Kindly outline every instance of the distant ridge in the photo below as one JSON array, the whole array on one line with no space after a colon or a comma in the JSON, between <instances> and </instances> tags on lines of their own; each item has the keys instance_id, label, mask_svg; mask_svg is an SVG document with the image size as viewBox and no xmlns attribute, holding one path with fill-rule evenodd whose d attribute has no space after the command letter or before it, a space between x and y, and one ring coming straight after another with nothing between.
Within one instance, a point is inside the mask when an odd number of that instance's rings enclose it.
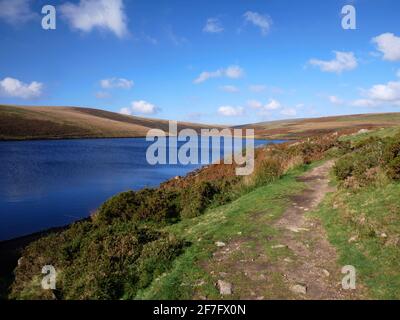
<instances>
[{"instance_id":1,"label":"distant ridge","mask_svg":"<svg viewBox=\"0 0 400 320\"><path fill-rule=\"evenodd\" d=\"M295 139L324 134L328 134L338 131L349 133L356 132L363 129L369 130L373 129L400 126L400 113L372 113L370 114L361 114L323 117L317 118L309 118L282 120L249 124L238 126L235 128L254 128L257 138L274 139Z\"/></svg>"},{"instance_id":2,"label":"distant ridge","mask_svg":"<svg viewBox=\"0 0 400 320\"><path fill-rule=\"evenodd\" d=\"M38 107L18 106L0 105L0 140L19 140L42 139L100 138L106 138L145 137L149 129L160 129L168 132L168 120L153 119L124 115L117 113L102 110L78 107ZM191 128L198 131L202 128L210 128L212 126L186 122L178 122L178 129Z\"/></svg>"}]
</instances>

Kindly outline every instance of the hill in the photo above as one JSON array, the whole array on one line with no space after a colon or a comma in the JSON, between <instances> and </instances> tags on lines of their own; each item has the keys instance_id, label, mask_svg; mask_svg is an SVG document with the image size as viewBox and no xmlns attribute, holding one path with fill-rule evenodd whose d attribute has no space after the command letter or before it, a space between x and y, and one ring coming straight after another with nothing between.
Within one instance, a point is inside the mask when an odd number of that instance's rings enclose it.
<instances>
[{"instance_id":1,"label":"hill","mask_svg":"<svg viewBox=\"0 0 400 320\"><path fill-rule=\"evenodd\" d=\"M257 137L271 139L298 139L300 138L332 133L337 131L349 133L353 133L363 129L373 130L374 129L399 126L400 124L400 113L378 113L376 114L367 114L351 115L335 116L318 118L298 119L286 120L249 124L236 127L239 128L254 128Z\"/></svg>"},{"instance_id":2,"label":"hill","mask_svg":"<svg viewBox=\"0 0 400 320\"><path fill-rule=\"evenodd\" d=\"M149 129L161 129L168 132L168 120L151 119L133 116L124 115L107 111L95 109L75 107L34 107L12 106L0 105L0 140L54 139L69 138L100 138L133 137L145 137ZM210 126L184 122L178 122L179 129L190 128L197 130L210 127Z\"/></svg>"}]
</instances>

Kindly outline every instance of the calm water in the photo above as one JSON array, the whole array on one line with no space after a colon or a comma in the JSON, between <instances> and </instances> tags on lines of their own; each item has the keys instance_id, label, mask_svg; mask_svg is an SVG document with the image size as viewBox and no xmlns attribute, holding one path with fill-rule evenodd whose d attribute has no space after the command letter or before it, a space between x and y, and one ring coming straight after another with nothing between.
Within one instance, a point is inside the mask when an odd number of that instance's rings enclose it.
<instances>
[{"instance_id":1,"label":"calm water","mask_svg":"<svg viewBox=\"0 0 400 320\"><path fill-rule=\"evenodd\" d=\"M0 241L32 233L52 227L65 225L79 219L87 216L107 199L120 192L128 190L136 190L146 187L155 187L162 182L175 176L181 176L201 166L198 165L164 165L152 166L147 163L145 155L149 143L143 139L100 139L96 140L25 141L21 142L0 142ZM258 140L255 145L272 143Z\"/></svg>"}]
</instances>

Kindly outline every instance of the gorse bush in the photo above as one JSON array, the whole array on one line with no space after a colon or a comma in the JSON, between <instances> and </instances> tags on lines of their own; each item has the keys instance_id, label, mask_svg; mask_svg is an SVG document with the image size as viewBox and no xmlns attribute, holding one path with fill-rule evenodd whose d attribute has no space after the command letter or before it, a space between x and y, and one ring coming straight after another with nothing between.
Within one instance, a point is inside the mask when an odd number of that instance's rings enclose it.
<instances>
[{"instance_id":1,"label":"gorse bush","mask_svg":"<svg viewBox=\"0 0 400 320\"><path fill-rule=\"evenodd\" d=\"M104 203L99 209L97 213L93 216L93 220L97 223L104 223L109 224L115 219L126 221L134 220L135 221L146 221L150 220L158 222L164 221L178 216L178 202L179 194L173 190L159 189L145 189L137 192L131 191L122 193L113 197Z\"/></svg>"},{"instance_id":2,"label":"gorse bush","mask_svg":"<svg viewBox=\"0 0 400 320\"><path fill-rule=\"evenodd\" d=\"M118 222L111 225L93 228L87 222L76 224L58 236L53 235L36 241L25 250L24 257L16 271L16 280L13 286L12 297L28 299L52 299L51 292L40 289L40 281L32 281L32 274L41 275L41 269L43 265L49 264L55 266L57 273L57 297L64 299L121 299L128 293L132 298L136 292L148 284L149 279L165 271L176 256L180 254L184 243L167 234L162 233L146 228L138 228L135 224Z\"/></svg>"},{"instance_id":3,"label":"gorse bush","mask_svg":"<svg viewBox=\"0 0 400 320\"><path fill-rule=\"evenodd\" d=\"M334 172L339 181L341 181L343 186L357 189L357 188L370 185L376 183L381 183L388 180L386 178L398 180L400 177L400 134L392 138L384 138L370 137L360 141L355 144L349 153L341 157L336 163L334 167Z\"/></svg>"},{"instance_id":4,"label":"gorse bush","mask_svg":"<svg viewBox=\"0 0 400 320\"><path fill-rule=\"evenodd\" d=\"M181 218L192 218L201 215L205 210L213 201L215 196L221 191L215 184L208 182L201 182L196 184L190 188L183 190L180 203L181 209Z\"/></svg>"}]
</instances>

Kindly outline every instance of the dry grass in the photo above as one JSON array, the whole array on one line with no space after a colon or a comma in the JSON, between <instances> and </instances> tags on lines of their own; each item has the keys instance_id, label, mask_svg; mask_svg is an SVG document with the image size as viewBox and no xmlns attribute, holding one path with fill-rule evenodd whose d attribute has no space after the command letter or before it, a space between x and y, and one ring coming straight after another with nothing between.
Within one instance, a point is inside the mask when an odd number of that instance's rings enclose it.
<instances>
[{"instance_id":1,"label":"dry grass","mask_svg":"<svg viewBox=\"0 0 400 320\"><path fill-rule=\"evenodd\" d=\"M0 105L0 140L8 140L13 139L17 140L30 139L47 139L70 138L103 138L126 137L145 137L149 129L161 129L168 132L168 120L150 119L132 116L128 116L107 111L87 108L61 107L36 107L8 106ZM211 126L182 122L177 125L179 129L190 128L197 130Z\"/></svg>"},{"instance_id":2,"label":"dry grass","mask_svg":"<svg viewBox=\"0 0 400 320\"><path fill-rule=\"evenodd\" d=\"M374 130L373 129L392 127L400 125L400 113L388 113L384 114L365 114L327 117L306 119L298 119L259 123L242 126L248 128L254 128L257 137L272 139L294 139L332 133L337 131L349 134L357 132L362 129Z\"/></svg>"}]
</instances>

